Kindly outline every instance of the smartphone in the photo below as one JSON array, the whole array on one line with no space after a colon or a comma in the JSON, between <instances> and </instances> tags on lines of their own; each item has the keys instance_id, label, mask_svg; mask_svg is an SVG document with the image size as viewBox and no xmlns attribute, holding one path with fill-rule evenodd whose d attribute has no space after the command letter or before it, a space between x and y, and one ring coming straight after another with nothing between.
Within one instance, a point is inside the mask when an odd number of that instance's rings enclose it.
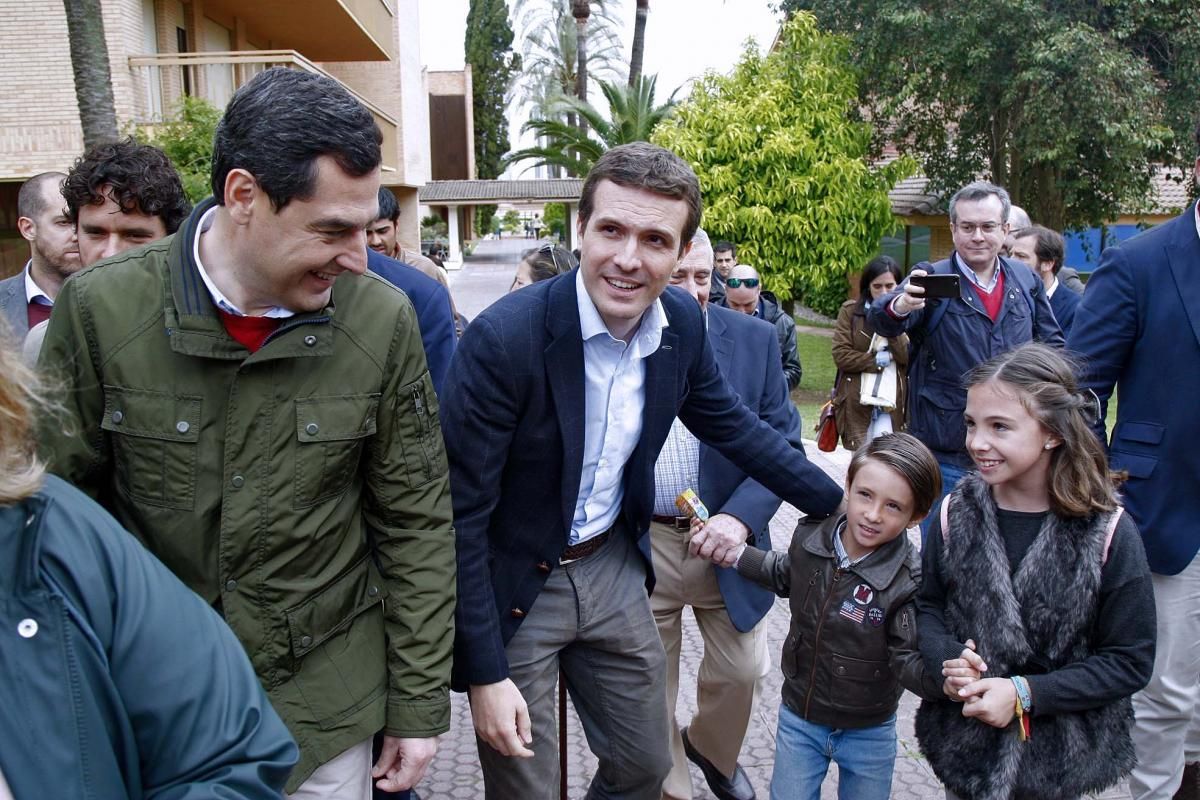
<instances>
[{"instance_id":1,"label":"smartphone","mask_svg":"<svg viewBox=\"0 0 1200 800\"><path fill-rule=\"evenodd\" d=\"M929 274L925 275L914 275L909 279L913 285L925 288L924 298L956 298L960 296L960 280L958 275L950 274Z\"/></svg>"}]
</instances>

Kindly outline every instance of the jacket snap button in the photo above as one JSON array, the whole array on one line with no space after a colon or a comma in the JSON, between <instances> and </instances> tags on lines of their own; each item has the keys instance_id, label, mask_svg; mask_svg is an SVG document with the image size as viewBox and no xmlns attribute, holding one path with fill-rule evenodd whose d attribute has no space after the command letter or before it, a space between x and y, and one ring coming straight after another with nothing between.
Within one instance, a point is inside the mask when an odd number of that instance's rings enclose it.
<instances>
[{"instance_id":1,"label":"jacket snap button","mask_svg":"<svg viewBox=\"0 0 1200 800\"><path fill-rule=\"evenodd\" d=\"M511 612L511 616L518 619L524 618L527 613L519 608L514 608Z\"/></svg>"},{"instance_id":2,"label":"jacket snap button","mask_svg":"<svg viewBox=\"0 0 1200 800\"><path fill-rule=\"evenodd\" d=\"M124 416L122 411L117 410L112 413L111 417L113 424L120 424L123 420Z\"/></svg>"},{"instance_id":3,"label":"jacket snap button","mask_svg":"<svg viewBox=\"0 0 1200 800\"><path fill-rule=\"evenodd\" d=\"M226 592L233 592L237 587L237 582L238 581L231 579L226 582L225 587Z\"/></svg>"},{"instance_id":4,"label":"jacket snap button","mask_svg":"<svg viewBox=\"0 0 1200 800\"><path fill-rule=\"evenodd\" d=\"M38 629L38 625L36 621L30 618L27 618L20 621L17 627L18 632L21 637L26 639L31 638L37 634Z\"/></svg>"},{"instance_id":5,"label":"jacket snap button","mask_svg":"<svg viewBox=\"0 0 1200 800\"><path fill-rule=\"evenodd\" d=\"M181 434L187 433L190 428L190 424L186 421L178 421L175 427L177 431Z\"/></svg>"},{"instance_id":6,"label":"jacket snap button","mask_svg":"<svg viewBox=\"0 0 1200 800\"><path fill-rule=\"evenodd\" d=\"M305 648L309 647L312 643L312 637L306 635L300 638L300 642L301 646Z\"/></svg>"},{"instance_id":7,"label":"jacket snap button","mask_svg":"<svg viewBox=\"0 0 1200 800\"><path fill-rule=\"evenodd\" d=\"M368 592L368 597L375 597L379 594L379 590L377 586L373 585L369 587Z\"/></svg>"},{"instance_id":8,"label":"jacket snap button","mask_svg":"<svg viewBox=\"0 0 1200 800\"><path fill-rule=\"evenodd\" d=\"M845 667L843 666L839 666L836 671L838 675L844 675L845 673Z\"/></svg>"},{"instance_id":9,"label":"jacket snap button","mask_svg":"<svg viewBox=\"0 0 1200 800\"><path fill-rule=\"evenodd\" d=\"M537 564L537 569L543 573L547 573L551 572L551 565L546 561L542 561Z\"/></svg>"},{"instance_id":10,"label":"jacket snap button","mask_svg":"<svg viewBox=\"0 0 1200 800\"><path fill-rule=\"evenodd\" d=\"M235 488L241 488L244 484L245 480L243 476L239 475L234 475L231 479L231 485Z\"/></svg>"},{"instance_id":11,"label":"jacket snap button","mask_svg":"<svg viewBox=\"0 0 1200 800\"><path fill-rule=\"evenodd\" d=\"M308 435L316 435L319 430L318 424L314 422L311 422L306 425L305 430Z\"/></svg>"},{"instance_id":12,"label":"jacket snap button","mask_svg":"<svg viewBox=\"0 0 1200 800\"><path fill-rule=\"evenodd\" d=\"M317 338L313 335L306 335L303 340L304 344L309 347L313 347L317 342Z\"/></svg>"},{"instance_id":13,"label":"jacket snap button","mask_svg":"<svg viewBox=\"0 0 1200 800\"><path fill-rule=\"evenodd\" d=\"M881 677L881 673L878 669L874 672L874 676L877 680Z\"/></svg>"}]
</instances>

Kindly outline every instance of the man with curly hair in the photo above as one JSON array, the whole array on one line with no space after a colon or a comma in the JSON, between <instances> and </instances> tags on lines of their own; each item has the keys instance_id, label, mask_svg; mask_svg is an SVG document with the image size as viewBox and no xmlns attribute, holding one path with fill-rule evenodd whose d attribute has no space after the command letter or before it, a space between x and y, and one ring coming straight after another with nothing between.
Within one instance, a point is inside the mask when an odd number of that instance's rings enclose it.
<instances>
[{"instance_id":1,"label":"man with curly hair","mask_svg":"<svg viewBox=\"0 0 1200 800\"><path fill-rule=\"evenodd\" d=\"M165 154L155 146L139 143L129 138L122 141L101 143L88 149L70 170L62 186L62 193L67 203L68 218L76 225L81 263L85 267L134 247L152 242L176 231L191 209L179 176Z\"/></svg>"}]
</instances>

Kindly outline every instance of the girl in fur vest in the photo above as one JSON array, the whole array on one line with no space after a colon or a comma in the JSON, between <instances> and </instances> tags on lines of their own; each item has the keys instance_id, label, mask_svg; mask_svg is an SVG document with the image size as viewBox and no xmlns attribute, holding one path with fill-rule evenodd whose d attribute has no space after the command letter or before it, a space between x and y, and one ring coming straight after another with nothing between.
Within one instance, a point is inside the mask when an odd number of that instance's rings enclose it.
<instances>
[{"instance_id":1,"label":"girl in fur vest","mask_svg":"<svg viewBox=\"0 0 1200 800\"><path fill-rule=\"evenodd\" d=\"M928 669L944 673L946 699L922 701L915 723L919 744L950 797L965 800L1068 800L1109 787L1129 773L1134 763L1130 696L1149 681L1154 661L1155 611L1149 570L1138 531L1129 515L1121 512L1103 450L1087 423L1098 416L1096 396L1079 394L1071 364L1055 349L1031 343L985 362L967 375L966 446L979 471L968 474L943 504L933 523L923 554L924 580L917 597L921 650Z\"/></svg>"}]
</instances>

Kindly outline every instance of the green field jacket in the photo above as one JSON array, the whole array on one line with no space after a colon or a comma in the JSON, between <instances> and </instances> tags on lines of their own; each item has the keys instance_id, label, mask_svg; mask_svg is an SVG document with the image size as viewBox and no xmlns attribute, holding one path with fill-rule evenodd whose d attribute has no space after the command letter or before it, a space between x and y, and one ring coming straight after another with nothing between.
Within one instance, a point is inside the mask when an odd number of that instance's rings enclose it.
<instances>
[{"instance_id":1,"label":"green field jacket","mask_svg":"<svg viewBox=\"0 0 1200 800\"><path fill-rule=\"evenodd\" d=\"M116 257L71 278L57 300L40 359L62 409L45 417L40 445L52 471L94 496L192 589L219 609L246 649L262 683L302 750L289 792L318 766L381 729L395 736L426 737L448 731L456 556L447 469L434 395L412 306L403 294L372 274L339 276L326 309L287 318L261 349L252 354L227 334L192 259L197 220L212 202L201 204L176 235Z\"/></svg>"}]
</instances>

